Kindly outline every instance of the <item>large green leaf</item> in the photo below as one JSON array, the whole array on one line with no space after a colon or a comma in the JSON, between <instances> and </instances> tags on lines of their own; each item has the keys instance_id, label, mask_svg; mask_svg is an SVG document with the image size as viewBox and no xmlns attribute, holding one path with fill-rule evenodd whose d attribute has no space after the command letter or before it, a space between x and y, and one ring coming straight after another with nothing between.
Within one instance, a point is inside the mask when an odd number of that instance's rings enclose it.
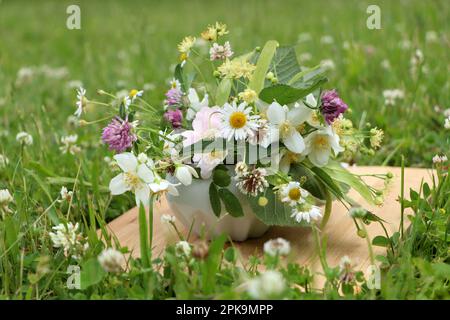
<instances>
[{"instance_id":1,"label":"large green leaf","mask_svg":"<svg viewBox=\"0 0 450 320\"><path fill-rule=\"evenodd\" d=\"M91 258L82 264L81 268L80 279L81 290L87 289L87 288L100 282L105 277L106 273L100 265L97 258Z\"/></svg>"},{"instance_id":2,"label":"large green leaf","mask_svg":"<svg viewBox=\"0 0 450 320\"><path fill-rule=\"evenodd\" d=\"M360 194L367 202L371 204L375 204L375 198L368 186L364 183L360 177L355 175L351 173L335 162L330 161L327 167L322 168L331 178L339 182L346 184L352 188Z\"/></svg>"},{"instance_id":3,"label":"large green leaf","mask_svg":"<svg viewBox=\"0 0 450 320\"><path fill-rule=\"evenodd\" d=\"M239 200L232 192L225 188L222 188L218 190L218 192L219 196L223 203L227 212L232 216L235 217L241 217L244 215L242 207Z\"/></svg>"},{"instance_id":4,"label":"large green leaf","mask_svg":"<svg viewBox=\"0 0 450 320\"><path fill-rule=\"evenodd\" d=\"M265 78L268 71L273 57L278 46L278 42L274 40L271 40L266 43L259 56L258 61L256 65L256 68L250 81L248 87L258 93L263 89L264 85Z\"/></svg>"},{"instance_id":5,"label":"large green leaf","mask_svg":"<svg viewBox=\"0 0 450 320\"><path fill-rule=\"evenodd\" d=\"M290 79L287 84L296 88L301 88L307 86L308 86L317 79L325 78L326 69L325 69L320 65L318 65L312 68L300 71L291 78Z\"/></svg>"},{"instance_id":6,"label":"large green leaf","mask_svg":"<svg viewBox=\"0 0 450 320\"><path fill-rule=\"evenodd\" d=\"M328 80L324 77L318 77L313 79L309 82L295 87L284 84L277 84L273 86L267 87L262 90L259 95L260 99L267 103L272 103L274 100L283 105L293 103L303 98L317 89L324 83Z\"/></svg>"},{"instance_id":7,"label":"large green leaf","mask_svg":"<svg viewBox=\"0 0 450 320\"><path fill-rule=\"evenodd\" d=\"M217 217L220 217L221 211L221 204L220 199L216 185L213 183L211 183L209 189L209 196L211 207L214 213Z\"/></svg>"},{"instance_id":8,"label":"large green leaf","mask_svg":"<svg viewBox=\"0 0 450 320\"><path fill-rule=\"evenodd\" d=\"M268 225L287 226L302 226L306 225L302 223L298 223L291 217L292 213L292 208L288 206L283 204L278 198L271 188L267 188L264 195L268 200L268 204L264 206L260 206L258 202L259 197L248 196L247 198L254 213L261 221Z\"/></svg>"},{"instance_id":9,"label":"large green leaf","mask_svg":"<svg viewBox=\"0 0 450 320\"><path fill-rule=\"evenodd\" d=\"M232 85L232 80L227 78L223 78L225 79L222 79L218 86L216 93L216 97L215 101L217 105L221 106L227 102L228 100L229 95L231 91Z\"/></svg>"},{"instance_id":10,"label":"large green leaf","mask_svg":"<svg viewBox=\"0 0 450 320\"><path fill-rule=\"evenodd\" d=\"M276 76L278 80L278 83L284 84L288 84L289 80L293 78L297 74L301 72L300 65L299 65L294 47L290 46L288 47L278 47L269 68L269 71L273 72Z\"/></svg>"}]
</instances>

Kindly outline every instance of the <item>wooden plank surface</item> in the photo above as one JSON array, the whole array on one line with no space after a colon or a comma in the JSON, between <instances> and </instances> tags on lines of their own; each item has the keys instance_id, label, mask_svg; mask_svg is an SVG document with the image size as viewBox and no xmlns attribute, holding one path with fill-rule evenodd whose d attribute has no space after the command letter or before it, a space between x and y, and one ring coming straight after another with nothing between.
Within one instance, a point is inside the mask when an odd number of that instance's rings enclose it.
<instances>
[{"instance_id":1,"label":"wooden plank surface","mask_svg":"<svg viewBox=\"0 0 450 320\"><path fill-rule=\"evenodd\" d=\"M356 228L345 207L340 203L335 201L330 219L323 232L327 239L327 259L330 266L336 266L343 255L348 255L361 270L365 270L370 264L367 244L365 239L358 237L356 233ZM271 227L267 233L260 238L234 243L241 253L244 263L249 254L261 254L264 243L268 240L279 237L289 240L292 248L290 259L294 259L302 264L306 264L315 269L319 270L320 266L317 258L312 231L308 228ZM398 230L400 219L400 205L397 200L400 194L400 183L401 169L393 167L355 167L348 169L357 174L377 174L391 172L395 175L382 207L370 206L354 191L350 191L351 197L388 222L387 228L390 233ZM121 245L130 248L132 256L139 257L139 243L138 210L134 208L108 224L109 229L119 240ZM155 206L154 225L153 252L157 254L161 253L167 243L173 243L178 239L173 229L160 221L161 214L171 214L164 198ZM422 180L430 183L432 171L428 169L406 168L405 173L405 197L409 199L409 188L419 190ZM367 227L370 239L383 233L381 227L374 223ZM373 186L378 188L383 186L383 181L372 177L365 177L366 181ZM383 253L384 249L379 247L375 247L374 255ZM178 227L186 235L187 230L177 223ZM194 235L189 241L196 240Z\"/></svg>"}]
</instances>

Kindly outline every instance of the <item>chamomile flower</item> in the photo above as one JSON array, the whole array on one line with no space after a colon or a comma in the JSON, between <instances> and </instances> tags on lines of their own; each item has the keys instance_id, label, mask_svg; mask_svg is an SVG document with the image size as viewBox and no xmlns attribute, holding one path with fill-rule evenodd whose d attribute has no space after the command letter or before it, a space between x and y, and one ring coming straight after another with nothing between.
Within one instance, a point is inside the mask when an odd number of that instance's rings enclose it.
<instances>
[{"instance_id":1,"label":"chamomile flower","mask_svg":"<svg viewBox=\"0 0 450 320\"><path fill-rule=\"evenodd\" d=\"M222 121L220 131L222 136L230 141L233 137L237 140L243 140L250 136L254 134L254 131L258 129L258 123L259 115L251 115L252 108L247 106L245 102L238 105L234 102L231 104L226 103L220 111L222 117Z\"/></svg>"},{"instance_id":2,"label":"chamomile flower","mask_svg":"<svg viewBox=\"0 0 450 320\"><path fill-rule=\"evenodd\" d=\"M77 90L77 100L76 104L77 108L76 112L74 114L75 116L80 117L83 112L83 111L87 104L87 98L85 97L86 91L83 87L79 87Z\"/></svg>"},{"instance_id":3,"label":"chamomile flower","mask_svg":"<svg viewBox=\"0 0 450 320\"><path fill-rule=\"evenodd\" d=\"M297 205L305 203L305 199L309 194L307 191L302 188L301 187L299 182L292 181L287 184L283 186L280 190L281 197L281 201L290 205L291 206L297 206Z\"/></svg>"},{"instance_id":4,"label":"chamomile flower","mask_svg":"<svg viewBox=\"0 0 450 320\"><path fill-rule=\"evenodd\" d=\"M319 207L318 206L310 205L303 205L301 209L297 207L292 210L292 215L290 216L296 220L296 222L300 223L303 221L309 223L314 220L317 220L322 217L321 211Z\"/></svg>"},{"instance_id":5,"label":"chamomile flower","mask_svg":"<svg viewBox=\"0 0 450 320\"><path fill-rule=\"evenodd\" d=\"M132 89L129 94L128 97L130 98L131 102L135 102L134 101L137 97L141 97L143 95L144 91L142 90Z\"/></svg>"}]
</instances>

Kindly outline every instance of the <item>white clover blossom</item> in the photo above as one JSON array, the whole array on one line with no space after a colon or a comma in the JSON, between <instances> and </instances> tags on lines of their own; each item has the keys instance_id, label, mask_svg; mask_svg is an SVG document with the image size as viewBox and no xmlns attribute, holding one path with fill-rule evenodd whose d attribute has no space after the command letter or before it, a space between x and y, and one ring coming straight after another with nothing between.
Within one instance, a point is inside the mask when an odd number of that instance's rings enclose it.
<instances>
[{"instance_id":1,"label":"white clover blossom","mask_svg":"<svg viewBox=\"0 0 450 320\"><path fill-rule=\"evenodd\" d=\"M179 241L175 246L175 248L177 255L181 256L185 256L188 257L190 254L192 249L190 245L187 241Z\"/></svg>"},{"instance_id":2,"label":"white clover blossom","mask_svg":"<svg viewBox=\"0 0 450 320\"><path fill-rule=\"evenodd\" d=\"M283 276L280 272L273 270L268 270L256 277L247 282L247 291L251 298L256 299L264 299L273 298L278 296L282 294L286 287L286 282Z\"/></svg>"},{"instance_id":3,"label":"white clover blossom","mask_svg":"<svg viewBox=\"0 0 450 320\"><path fill-rule=\"evenodd\" d=\"M432 160L434 164L439 164L444 163L449 160L448 159L446 155L435 155L432 159Z\"/></svg>"},{"instance_id":4,"label":"white clover blossom","mask_svg":"<svg viewBox=\"0 0 450 320\"><path fill-rule=\"evenodd\" d=\"M73 196L73 191L70 191L66 188L68 187L63 186L60 191L60 195L61 199L60 202L64 202L65 201L70 202Z\"/></svg>"},{"instance_id":5,"label":"white clover blossom","mask_svg":"<svg viewBox=\"0 0 450 320\"><path fill-rule=\"evenodd\" d=\"M278 239L273 239L268 241L264 243L264 252L269 255L271 256L275 256L279 255L281 256L285 256L289 254L291 250L290 242L282 238L276 238Z\"/></svg>"},{"instance_id":6,"label":"white clover blossom","mask_svg":"<svg viewBox=\"0 0 450 320\"><path fill-rule=\"evenodd\" d=\"M25 132L19 132L16 136L16 141L23 145L23 146L28 145L28 146L33 144L33 138L29 133Z\"/></svg>"},{"instance_id":7,"label":"white clover blossom","mask_svg":"<svg viewBox=\"0 0 450 320\"><path fill-rule=\"evenodd\" d=\"M383 91L383 96L385 100L385 105L395 105L397 101L403 99L405 95L403 90L397 89L388 89Z\"/></svg>"},{"instance_id":8,"label":"white clover blossom","mask_svg":"<svg viewBox=\"0 0 450 320\"><path fill-rule=\"evenodd\" d=\"M163 214L160 219L161 219L162 224L163 223L165 223L169 224L170 223L174 223L176 220L175 216L167 214Z\"/></svg>"},{"instance_id":9,"label":"white clover blossom","mask_svg":"<svg viewBox=\"0 0 450 320\"><path fill-rule=\"evenodd\" d=\"M101 266L106 272L115 273L122 272L124 267L126 263L126 260L123 254L119 251L113 248L108 248L104 250L103 250L98 257L98 260Z\"/></svg>"},{"instance_id":10,"label":"white clover blossom","mask_svg":"<svg viewBox=\"0 0 450 320\"><path fill-rule=\"evenodd\" d=\"M4 213L5 212L11 212L11 210L9 208L9 204L14 200L10 193L8 189L4 189L0 190L0 212L1 210L3 215Z\"/></svg>"},{"instance_id":11,"label":"white clover blossom","mask_svg":"<svg viewBox=\"0 0 450 320\"><path fill-rule=\"evenodd\" d=\"M218 60L224 60L231 57L233 54L229 41L226 41L223 46L216 43L213 44L209 52L210 54L210 59L211 61Z\"/></svg>"},{"instance_id":12,"label":"white clover blossom","mask_svg":"<svg viewBox=\"0 0 450 320\"><path fill-rule=\"evenodd\" d=\"M76 145L76 143L78 139L78 135L74 134L76 135L72 135L66 136L61 137L61 144L60 149L63 154L69 154L69 153L73 155L80 152L81 148L80 147Z\"/></svg>"},{"instance_id":13,"label":"white clover blossom","mask_svg":"<svg viewBox=\"0 0 450 320\"><path fill-rule=\"evenodd\" d=\"M446 120L445 118L444 124L444 128L448 130L450 130L450 115Z\"/></svg>"},{"instance_id":14,"label":"white clover blossom","mask_svg":"<svg viewBox=\"0 0 450 320\"><path fill-rule=\"evenodd\" d=\"M52 227L53 232L49 232L49 235L53 243L53 247L58 248L63 248L66 258L71 252L74 259L80 259L80 253L84 252L88 247L87 243L83 245L82 242L83 238L79 230L79 225L77 222L75 225L71 222L65 224L62 223L56 226Z\"/></svg>"}]
</instances>

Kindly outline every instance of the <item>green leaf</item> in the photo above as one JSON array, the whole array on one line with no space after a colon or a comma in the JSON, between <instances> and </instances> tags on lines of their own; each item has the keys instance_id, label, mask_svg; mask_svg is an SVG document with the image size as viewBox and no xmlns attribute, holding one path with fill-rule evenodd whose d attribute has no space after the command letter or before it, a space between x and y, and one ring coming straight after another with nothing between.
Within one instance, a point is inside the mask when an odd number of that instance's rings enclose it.
<instances>
[{"instance_id":1,"label":"green leaf","mask_svg":"<svg viewBox=\"0 0 450 320\"><path fill-rule=\"evenodd\" d=\"M383 247L387 247L389 244L389 239L383 236L376 236L372 241L372 245L377 246Z\"/></svg>"},{"instance_id":2,"label":"green leaf","mask_svg":"<svg viewBox=\"0 0 450 320\"><path fill-rule=\"evenodd\" d=\"M211 206L214 213L217 217L220 217L221 211L221 207L220 198L216 187L214 183L211 183L209 189L209 197Z\"/></svg>"},{"instance_id":3,"label":"green leaf","mask_svg":"<svg viewBox=\"0 0 450 320\"><path fill-rule=\"evenodd\" d=\"M237 253L235 248L234 247L230 247L225 250L224 255L225 260L231 263L234 263L236 261L237 257Z\"/></svg>"},{"instance_id":4,"label":"green leaf","mask_svg":"<svg viewBox=\"0 0 450 320\"><path fill-rule=\"evenodd\" d=\"M268 203L264 206L260 206L258 202L259 197L248 196L247 198L252 209L255 215L263 222L267 225L288 226L296 227L306 225L297 223L291 216L292 210L289 206L285 205L279 200L277 196L271 188L267 188L263 195L268 199Z\"/></svg>"},{"instance_id":5,"label":"green leaf","mask_svg":"<svg viewBox=\"0 0 450 320\"><path fill-rule=\"evenodd\" d=\"M231 91L232 85L232 80L227 78L223 78L225 79L222 79L217 88L215 101L217 105L221 106L227 102Z\"/></svg>"},{"instance_id":6,"label":"green leaf","mask_svg":"<svg viewBox=\"0 0 450 320\"><path fill-rule=\"evenodd\" d=\"M228 170L224 170L218 169L220 170L215 169L217 170L214 170L213 177L212 177L214 184L221 187L225 187L229 186L231 182L231 178L228 172Z\"/></svg>"},{"instance_id":7,"label":"green leaf","mask_svg":"<svg viewBox=\"0 0 450 320\"><path fill-rule=\"evenodd\" d=\"M309 69L303 70L294 75L288 82L287 84L296 88L300 88L303 87L308 86L313 82L319 79L324 78L325 78L326 70L320 65L318 65L314 67Z\"/></svg>"},{"instance_id":8,"label":"green leaf","mask_svg":"<svg viewBox=\"0 0 450 320\"><path fill-rule=\"evenodd\" d=\"M269 71L271 71L277 76L278 82L284 84L288 84L289 80L301 71L300 66L297 59L295 48L291 46L286 46L282 47L278 47L276 51L270 66Z\"/></svg>"},{"instance_id":9,"label":"green leaf","mask_svg":"<svg viewBox=\"0 0 450 320\"><path fill-rule=\"evenodd\" d=\"M244 215L242 207L239 200L232 192L225 188L222 188L218 190L218 192L219 196L227 211L231 216L236 217L240 217Z\"/></svg>"},{"instance_id":10,"label":"green leaf","mask_svg":"<svg viewBox=\"0 0 450 320\"><path fill-rule=\"evenodd\" d=\"M326 172L320 168L316 167L311 168L311 169L316 175L330 190L338 199L343 199L344 195L342 191L338 185L334 183L333 179Z\"/></svg>"},{"instance_id":11,"label":"green leaf","mask_svg":"<svg viewBox=\"0 0 450 320\"><path fill-rule=\"evenodd\" d=\"M253 89L258 95L264 87L264 81L273 57L278 46L278 42L274 40L269 40L271 41L267 41L259 56L255 71L254 72L252 78L249 83L248 88Z\"/></svg>"},{"instance_id":12,"label":"green leaf","mask_svg":"<svg viewBox=\"0 0 450 320\"><path fill-rule=\"evenodd\" d=\"M207 259L203 265L202 263L202 273L203 277L201 277L203 290L205 294L209 294L214 291L214 287L217 282L216 279L218 270L219 270L222 252L222 250L227 239L225 235L221 235L212 241L209 247L209 251Z\"/></svg>"},{"instance_id":13,"label":"green leaf","mask_svg":"<svg viewBox=\"0 0 450 320\"><path fill-rule=\"evenodd\" d=\"M300 181L301 177L306 177L306 181L303 186L303 188L310 192L316 198L324 200L326 195L322 189L323 187L320 182L315 176L313 172L308 168L301 165L294 163L296 164L291 164L290 170L290 174L296 181Z\"/></svg>"},{"instance_id":14,"label":"green leaf","mask_svg":"<svg viewBox=\"0 0 450 320\"><path fill-rule=\"evenodd\" d=\"M145 268L149 268L150 266L149 250L148 235L148 227L146 215L146 211L144 206L141 201L139 207L139 214L138 218L139 224L140 248L140 251L142 263Z\"/></svg>"},{"instance_id":15,"label":"green leaf","mask_svg":"<svg viewBox=\"0 0 450 320\"><path fill-rule=\"evenodd\" d=\"M259 97L262 100L267 103L271 103L275 101L282 105L293 103L303 98L314 91L327 81L326 78L321 78L314 81L314 82L305 86L297 88L284 84L278 84L265 88L260 92Z\"/></svg>"},{"instance_id":16,"label":"green leaf","mask_svg":"<svg viewBox=\"0 0 450 320\"><path fill-rule=\"evenodd\" d=\"M106 273L101 266L96 258L91 258L82 264L81 266L80 281L81 289L84 290L91 286L96 284L100 282L106 275Z\"/></svg>"},{"instance_id":17,"label":"green leaf","mask_svg":"<svg viewBox=\"0 0 450 320\"><path fill-rule=\"evenodd\" d=\"M330 161L326 167L321 169L326 172L332 179L337 181L348 185L356 191L370 204L375 204L375 199L368 186L364 183L360 177L353 174L341 167L338 163Z\"/></svg>"}]
</instances>

